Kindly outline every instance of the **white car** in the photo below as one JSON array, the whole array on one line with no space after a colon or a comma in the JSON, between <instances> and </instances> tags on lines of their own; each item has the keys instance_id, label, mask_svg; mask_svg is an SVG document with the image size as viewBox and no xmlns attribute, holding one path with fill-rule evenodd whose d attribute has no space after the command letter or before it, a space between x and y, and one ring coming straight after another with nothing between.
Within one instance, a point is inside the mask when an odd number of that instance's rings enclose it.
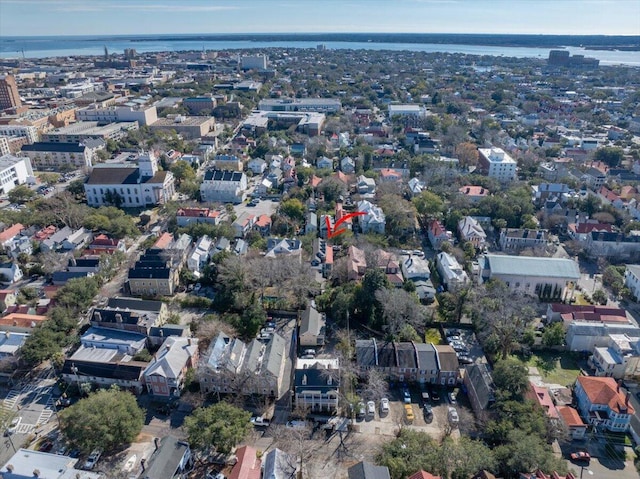
<instances>
[{"instance_id":1,"label":"white car","mask_svg":"<svg viewBox=\"0 0 640 479\"><path fill-rule=\"evenodd\" d=\"M448 410L448 416L449 422L453 425L457 425L459 422L459 416L457 410L453 407L449 407Z\"/></svg>"},{"instance_id":2,"label":"white car","mask_svg":"<svg viewBox=\"0 0 640 479\"><path fill-rule=\"evenodd\" d=\"M390 411L389 400L388 398L382 398L380 402L380 411L385 414L389 412Z\"/></svg>"},{"instance_id":3,"label":"white car","mask_svg":"<svg viewBox=\"0 0 640 479\"><path fill-rule=\"evenodd\" d=\"M375 416L375 405L374 401L368 401L366 407L367 405L367 415L374 416Z\"/></svg>"},{"instance_id":4,"label":"white car","mask_svg":"<svg viewBox=\"0 0 640 479\"><path fill-rule=\"evenodd\" d=\"M13 418L9 426L7 427L5 435L7 435L15 433L22 420L22 417L18 416L18 417Z\"/></svg>"},{"instance_id":5,"label":"white car","mask_svg":"<svg viewBox=\"0 0 640 479\"><path fill-rule=\"evenodd\" d=\"M87 470L91 470L95 467L101 456L102 452L100 449L94 449L88 457L84 464L83 469Z\"/></svg>"}]
</instances>

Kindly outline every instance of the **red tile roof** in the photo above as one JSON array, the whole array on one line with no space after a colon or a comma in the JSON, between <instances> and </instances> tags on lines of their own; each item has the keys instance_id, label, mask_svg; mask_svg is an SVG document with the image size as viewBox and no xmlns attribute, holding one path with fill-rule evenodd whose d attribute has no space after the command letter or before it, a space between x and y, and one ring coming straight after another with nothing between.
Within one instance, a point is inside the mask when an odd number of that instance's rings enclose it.
<instances>
[{"instance_id":1,"label":"red tile roof","mask_svg":"<svg viewBox=\"0 0 640 479\"><path fill-rule=\"evenodd\" d=\"M313 188L315 188L322 182L322 178L315 175L313 175L310 180L310 183Z\"/></svg>"},{"instance_id":2,"label":"red tile roof","mask_svg":"<svg viewBox=\"0 0 640 479\"><path fill-rule=\"evenodd\" d=\"M425 470L421 470L411 475L408 479L441 479L441 476L436 476L424 471Z\"/></svg>"},{"instance_id":3,"label":"red tile roof","mask_svg":"<svg viewBox=\"0 0 640 479\"><path fill-rule=\"evenodd\" d=\"M487 196L489 192L486 188L479 186L467 185L459 188L459 192L465 195L470 196Z\"/></svg>"},{"instance_id":4,"label":"red tile roof","mask_svg":"<svg viewBox=\"0 0 640 479\"><path fill-rule=\"evenodd\" d=\"M600 232L614 232L613 228L611 224L603 223L580 223L576 224L572 224L568 225L568 228L577 234L588 234L593 231Z\"/></svg>"},{"instance_id":5,"label":"red tile roof","mask_svg":"<svg viewBox=\"0 0 640 479\"><path fill-rule=\"evenodd\" d=\"M23 224L16 223L0 233L0 244L13 238L19 234L24 228Z\"/></svg>"},{"instance_id":6,"label":"red tile roof","mask_svg":"<svg viewBox=\"0 0 640 479\"><path fill-rule=\"evenodd\" d=\"M261 461L257 456L257 451L255 448L248 446L242 446L236 450L237 461L228 477L230 479L260 479L261 473Z\"/></svg>"},{"instance_id":7,"label":"red tile roof","mask_svg":"<svg viewBox=\"0 0 640 479\"><path fill-rule=\"evenodd\" d=\"M625 413L633 415L635 410L625 395L620 389L615 379L610 377L597 377L579 376L578 381L584 390L589 400L593 404L599 404L608 405L611 410L617 413Z\"/></svg>"},{"instance_id":8,"label":"red tile roof","mask_svg":"<svg viewBox=\"0 0 640 479\"><path fill-rule=\"evenodd\" d=\"M192 217L205 217L214 218L218 217L221 213L217 210L213 210L208 208L182 208L177 211L177 216Z\"/></svg>"},{"instance_id":9,"label":"red tile roof","mask_svg":"<svg viewBox=\"0 0 640 479\"><path fill-rule=\"evenodd\" d=\"M173 241L173 235L167 232L164 232L158 239L155 243L154 242L153 248L162 249L166 249Z\"/></svg>"},{"instance_id":10,"label":"red tile roof","mask_svg":"<svg viewBox=\"0 0 640 479\"><path fill-rule=\"evenodd\" d=\"M271 222L271 217L268 215L264 214L259 216L255 223L255 226L257 226L261 228L264 228L271 225L272 221Z\"/></svg>"},{"instance_id":11,"label":"red tile roof","mask_svg":"<svg viewBox=\"0 0 640 479\"><path fill-rule=\"evenodd\" d=\"M35 315L16 313L12 313L0 318L0 325L7 326L14 326L24 328L31 328L40 323L47 320L47 316L39 315Z\"/></svg>"},{"instance_id":12,"label":"red tile roof","mask_svg":"<svg viewBox=\"0 0 640 479\"><path fill-rule=\"evenodd\" d=\"M57 231L57 229L54 225L50 225L44 228L43 228L36 233L35 232L34 239L35 239L39 241L42 241L49 238L51 236Z\"/></svg>"},{"instance_id":13,"label":"red tile roof","mask_svg":"<svg viewBox=\"0 0 640 479\"><path fill-rule=\"evenodd\" d=\"M562 406L558 408L558 412L564 422L568 427L575 426L585 426L585 424L581 418L578 412L575 408L568 406Z\"/></svg>"},{"instance_id":14,"label":"red tile roof","mask_svg":"<svg viewBox=\"0 0 640 479\"><path fill-rule=\"evenodd\" d=\"M446 231L442 224L438 221L437 220L433 220L430 225L430 229L432 234L437 237L441 235L446 235Z\"/></svg>"},{"instance_id":15,"label":"red tile roof","mask_svg":"<svg viewBox=\"0 0 640 479\"><path fill-rule=\"evenodd\" d=\"M546 387L537 386L530 382L530 388L527 394L528 397L532 399L543 408L547 416L551 418L558 418L558 412L552 400Z\"/></svg>"}]
</instances>

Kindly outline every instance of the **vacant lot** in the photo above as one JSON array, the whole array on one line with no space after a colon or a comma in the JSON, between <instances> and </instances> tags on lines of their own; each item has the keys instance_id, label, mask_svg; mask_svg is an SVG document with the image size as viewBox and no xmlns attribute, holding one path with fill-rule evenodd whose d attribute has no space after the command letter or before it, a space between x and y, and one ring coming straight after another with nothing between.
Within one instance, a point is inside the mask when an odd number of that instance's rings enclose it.
<instances>
[{"instance_id":1,"label":"vacant lot","mask_svg":"<svg viewBox=\"0 0 640 479\"><path fill-rule=\"evenodd\" d=\"M534 351L528 360L518 357L526 366L537 368L544 381L550 384L558 384L565 386L574 383L580 372L580 368L574 355L567 352L543 351Z\"/></svg>"}]
</instances>

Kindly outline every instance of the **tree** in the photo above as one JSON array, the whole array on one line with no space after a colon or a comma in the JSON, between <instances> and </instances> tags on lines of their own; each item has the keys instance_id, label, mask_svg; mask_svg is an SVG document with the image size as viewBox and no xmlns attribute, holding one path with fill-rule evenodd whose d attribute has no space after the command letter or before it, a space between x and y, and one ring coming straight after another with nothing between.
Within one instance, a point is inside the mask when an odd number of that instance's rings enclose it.
<instances>
[{"instance_id":1,"label":"tree","mask_svg":"<svg viewBox=\"0 0 640 479\"><path fill-rule=\"evenodd\" d=\"M412 326L414 330L418 327L422 327L424 322L424 315L421 307L417 300L417 297L401 289L394 288L394 289L381 288L375 291L375 297L381 306L384 323L383 328L389 337L395 340L399 339L400 334L405 326Z\"/></svg>"},{"instance_id":2,"label":"tree","mask_svg":"<svg viewBox=\"0 0 640 479\"><path fill-rule=\"evenodd\" d=\"M386 194L380 198L378 203L385 213L386 219L386 231L392 239L399 238L404 238L411 234L415 231L416 221L416 208L412 203L395 194Z\"/></svg>"},{"instance_id":3,"label":"tree","mask_svg":"<svg viewBox=\"0 0 640 479\"><path fill-rule=\"evenodd\" d=\"M606 305L608 301L608 299L607 295L602 289L598 289L593 293L592 298L595 302L600 304L602 305Z\"/></svg>"},{"instance_id":4,"label":"tree","mask_svg":"<svg viewBox=\"0 0 640 479\"><path fill-rule=\"evenodd\" d=\"M192 183L196 178L196 174L194 170L189 163L183 160L178 160L171 166L170 170L173 174L175 178L177 185L180 186L183 181L187 182L191 181Z\"/></svg>"},{"instance_id":5,"label":"tree","mask_svg":"<svg viewBox=\"0 0 640 479\"><path fill-rule=\"evenodd\" d=\"M84 186L84 182L82 179L78 179L73 181L66 186L66 191L78 198L84 197L85 192Z\"/></svg>"},{"instance_id":6,"label":"tree","mask_svg":"<svg viewBox=\"0 0 640 479\"><path fill-rule=\"evenodd\" d=\"M225 402L220 402L209 407L196 409L191 415L185 419L184 424L191 446L202 451L208 451L212 446L217 451L225 454L229 453L236 444L244 439L252 428L250 421L251 413Z\"/></svg>"},{"instance_id":7,"label":"tree","mask_svg":"<svg viewBox=\"0 0 640 479\"><path fill-rule=\"evenodd\" d=\"M293 198L282 202L279 209L280 213L287 216L296 222L300 222L304 220L305 207L300 200Z\"/></svg>"},{"instance_id":8,"label":"tree","mask_svg":"<svg viewBox=\"0 0 640 479\"><path fill-rule=\"evenodd\" d=\"M8 198L11 203L15 203L22 204L28 201L34 197L37 194L26 185L18 185L11 190L7 195Z\"/></svg>"},{"instance_id":9,"label":"tree","mask_svg":"<svg viewBox=\"0 0 640 479\"><path fill-rule=\"evenodd\" d=\"M428 221L429 219L436 218L443 212L444 206L444 202L439 196L432 192L425 190L415 197L412 200L419 215L423 216L423 221Z\"/></svg>"},{"instance_id":10,"label":"tree","mask_svg":"<svg viewBox=\"0 0 640 479\"><path fill-rule=\"evenodd\" d=\"M624 152L622 148L616 147L604 147L596 150L594 156L594 160L601 161L605 163L610 167L615 168L621 163L624 158Z\"/></svg>"},{"instance_id":11,"label":"tree","mask_svg":"<svg viewBox=\"0 0 640 479\"><path fill-rule=\"evenodd\" d=\"M459 161L460 166L463 168L468 169L468 168L476 165L478 160L479 156L478 150L476 145L470 142L464 142L457 145L455 150L455 154Z\"/></svg>"},{"instance_id":12,"label":"tree","mask_svg":"<svg viewBox=\"0 0 640 479\"><path fill-rule=\"evenodd\" d=\"M566 461L555 458L552 450L545 443L543 439L538 436L529 434L525 431L518 429L513 429L508 434L508 440L506 444L499 446L494 449L494 453L501 473L504 477L516 477L521 472L533 472L537 469L541 469L544 473L550 473L556 470L559 474L563 474L567 470Z\"/></svg>"},{"instance_id":13,"label":"tree","mask_svg":"<svg viewBox=\"0 0 640 479\"><path fill-rule=\"evenodd\" d=\"M565 332L562 323L556 322L546 327L542 335L542 344L547 347L559 346L563 344L565 337Z\"/></svg>"},{"instance_id":14,"label":"tree","mask_svg":"<svg viewBox=\"0 0 640 479\"><path fill-rule=\"evenodd\" d=\"M494 367L493 378L496 389L503 397L510 399L518 400L522 399L524 393L529 385L528 378L528 370L520 361L514 358L506 358L498 361Z\"/></svg>"},{"instance_id":15,"label":"tree","mask_svg":"<svg viewBox=\"0 0 640 479\"><path fill-rule=\"evenodd\" d=\"M518 344L527 328L532 322L535 316L532 299L517 292L511 292L504 282L497 280L492 280L477 288L469 293L471 301L474 307L472 318L478 330L479 339L484 342L489 336L494 335L498 341L502 358L506 359L513 349Z\"/></svg>"},{"instance_id":16,"label":"tree","mask_svg":"<svg viewBox=\"0 0 640 479\"><path fill-rule=\"evenodd\" d=\"M108 389L99 390L66 409L58 413L60 428L67 441L73 446L86 453L96 448L111 450L121 448L135 439L141 431L144 424L144 411L138 406L135 397L130 393L114 387Z\"/></svg>"}]
</instances>

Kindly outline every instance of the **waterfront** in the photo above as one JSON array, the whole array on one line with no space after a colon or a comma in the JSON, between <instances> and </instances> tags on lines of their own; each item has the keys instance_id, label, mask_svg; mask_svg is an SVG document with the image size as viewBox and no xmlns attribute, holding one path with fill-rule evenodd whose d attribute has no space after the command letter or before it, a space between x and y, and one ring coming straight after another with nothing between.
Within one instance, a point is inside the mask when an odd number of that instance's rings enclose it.
<instances>
[{"instance_id":1,"label":"waterfront","mask_svg":"<svg viewBox=\"0 0 640 479\"><path fill-rule=\"evenodd\" d=\"M125 48L135 48L139 53L205 50L239 50L277 48L316 48L320 42L330 49L417 51L432 53L440 53L498 56L522 58L534 58L547 59L550 47L523 47L457 44L391 43L378 42L316 41L277 41L223 40L217 41L190 39L129 37L107 36L98 37L0 37L0 57L7 58L34 58L57 57L84 55L103 55L105 46L110 53L122 54ZM640 66L640 51L589 50L579 47L566 47L572 55L578 54L599 59L601 65L625 64L632 66Z\"/></svg>"}]
</instances>

